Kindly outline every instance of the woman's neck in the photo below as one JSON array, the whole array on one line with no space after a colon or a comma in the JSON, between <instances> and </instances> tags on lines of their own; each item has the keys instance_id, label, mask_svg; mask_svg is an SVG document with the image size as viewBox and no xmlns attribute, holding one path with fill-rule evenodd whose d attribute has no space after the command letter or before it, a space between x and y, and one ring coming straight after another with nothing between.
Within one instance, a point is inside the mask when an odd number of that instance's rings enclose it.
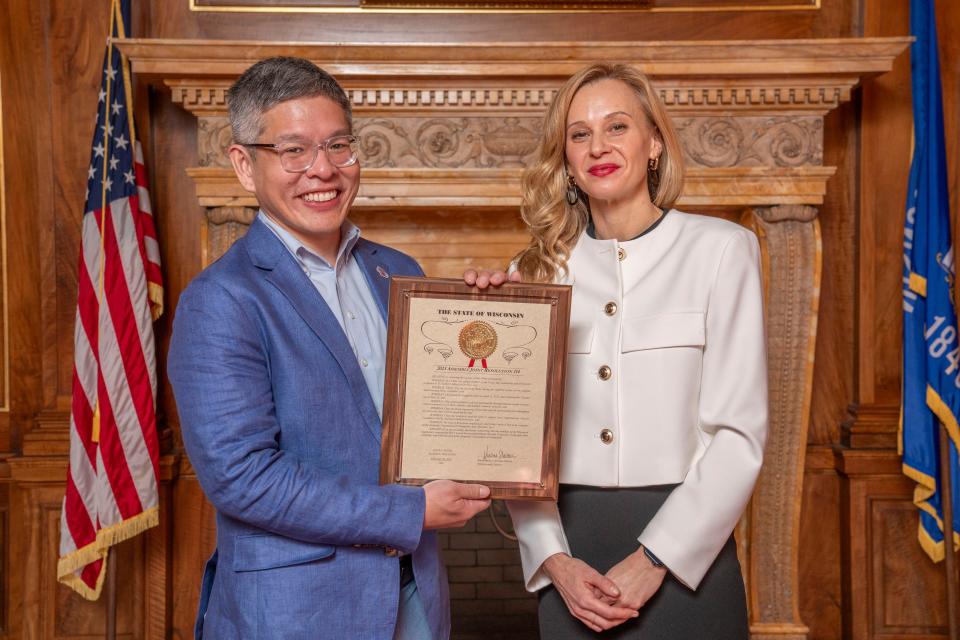
<instances>
[{"instance_id":1,"label":"woman's neck","mask_svg":"<svg viewBox=\"0 0 960 640\"><path fill-rule=\"evenodd\" d=\"M637 237L658 220L663 212L648 199L640 203L626 203L615 205L608 203L597 203L591 202L591 214L597 239L615 239L619 241L627 241Z\"/></svg>"}]
</instances>

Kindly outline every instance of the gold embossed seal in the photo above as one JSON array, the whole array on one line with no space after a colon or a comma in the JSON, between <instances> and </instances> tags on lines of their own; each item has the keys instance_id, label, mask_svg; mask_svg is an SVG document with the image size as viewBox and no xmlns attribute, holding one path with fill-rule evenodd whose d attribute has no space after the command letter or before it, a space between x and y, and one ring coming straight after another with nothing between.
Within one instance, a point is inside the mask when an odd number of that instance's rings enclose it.
<instances>
[{"instance_id":1,"label":"gold embossed seal","mask_svg":"<svg viewBox=\"0 0 960 640\"><path fill-rule=\"evenodd\" d=\"M487 368L486 360L495 350L497 346L497 333L491 325L483 321L473 321L466 324L459 333L459 346L461 350L470 360L469 367L473 367L476 360L480 358L483 369Z\"/></svg>"}]
</instances>

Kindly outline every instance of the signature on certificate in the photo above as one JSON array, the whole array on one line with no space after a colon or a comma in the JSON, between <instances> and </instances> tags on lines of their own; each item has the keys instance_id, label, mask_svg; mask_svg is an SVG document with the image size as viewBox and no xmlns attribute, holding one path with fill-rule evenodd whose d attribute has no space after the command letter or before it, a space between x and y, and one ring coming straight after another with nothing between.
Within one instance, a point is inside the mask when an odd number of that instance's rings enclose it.
<instances>
[{"instance_id":1,"label":"signature on certificate","mask_svg":"<svg viewBox=\"0 0 960 640\"><path fill-rule=\"evenodd\" d=\"M485 446L482 456L482 460L511 460L516 459L517 455L505 451L501 449L492 449L488 446Z\"/></svg>"}]
</instances>

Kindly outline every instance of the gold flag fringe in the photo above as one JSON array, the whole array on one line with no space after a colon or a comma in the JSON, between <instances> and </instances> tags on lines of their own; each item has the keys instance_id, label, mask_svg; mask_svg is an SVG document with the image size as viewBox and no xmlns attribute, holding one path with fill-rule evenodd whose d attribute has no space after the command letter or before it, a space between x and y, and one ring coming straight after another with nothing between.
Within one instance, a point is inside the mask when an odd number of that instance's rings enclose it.
<instances>
[{"instance_id":1,"label":"gold flag fringe","mask_svg":"<svg viewBox=\"0 0 960 640\"><path fill-rule=\"evenodd\" d=\"M152 320L155 321L162 315L164 310L163 297L163 287L153 282L148 283L148 297L150 305Z\"/></svg>"},{"instance_id":2,"label":"gold flag fringe","mask_svg":"<svg viewBox=\"0 0 960 640\"><path fill-rule=\"evenodd\" d=\"M107 561L106 552L103 552L103 567L98 577L95 587L91 589L76 573L70 573L64 576L57 578L61 583L71 588L85 599L92 601L96 601L101 593L106 574L106 565Z\"/></svg>"},{"instance_id":3,"label":"gold flag fringe","mask_svg":"<svg viewBox=\"0 0 960 640\"><path fill-rule=\"evenodd\" d=\"M109 547L133 537L159 524L159 507L153 507L124 521L99 530L95 541L60 558L57 565L57 577L60 582L70 587L87 600L97 600L101 592L104 578ZM104 564L98 577L96 586L92 589L80 579L79 572L82 568L101 558Z\"/></svg>"},{"instance_id":4,"label":"gold flag fringe","mask_svg":"<svg viewBox=\"0 0 960 640\"><path fill-rule=\"evenodd\" d=\"M944 522L930 502L936 491L938 479L904 463L901 471L908 477L917 483L914 491L913 504L919 509L925 512L935 519L941 532L944 530ZM960 425L953 413L935 390L928 384L926 392L926 403L928 407L944 425L950 438L956 447L960 450ZM945 548L944 541L936 542L923 527L922 523L918 521L918 539L922 548L935 563L945 559ZM903 454L902 443L902 407L898 437L898 453ZM955 549L960 549L960 532L954 531L953 541Z\"/></svg>"}]
</instances>

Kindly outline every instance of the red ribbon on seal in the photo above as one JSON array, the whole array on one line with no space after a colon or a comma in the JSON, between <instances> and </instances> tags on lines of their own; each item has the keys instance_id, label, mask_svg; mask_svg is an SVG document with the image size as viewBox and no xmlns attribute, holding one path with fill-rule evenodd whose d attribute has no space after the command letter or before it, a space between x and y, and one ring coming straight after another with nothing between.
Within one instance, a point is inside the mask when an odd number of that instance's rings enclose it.
<instances>
[{"instance_id":1,"label":"red ribbon on seal","mask_svg":"<svg viewBox=\"0 0 960 640\"><path fill-rule=\"evenodd\" d=\"M487 369L487 365L485 357L484 359L481 359L481 364L483 369ZM473 368L476 361L475 359L471 359L469 363L468 368Z\"/></svg>"}]
</instances>

